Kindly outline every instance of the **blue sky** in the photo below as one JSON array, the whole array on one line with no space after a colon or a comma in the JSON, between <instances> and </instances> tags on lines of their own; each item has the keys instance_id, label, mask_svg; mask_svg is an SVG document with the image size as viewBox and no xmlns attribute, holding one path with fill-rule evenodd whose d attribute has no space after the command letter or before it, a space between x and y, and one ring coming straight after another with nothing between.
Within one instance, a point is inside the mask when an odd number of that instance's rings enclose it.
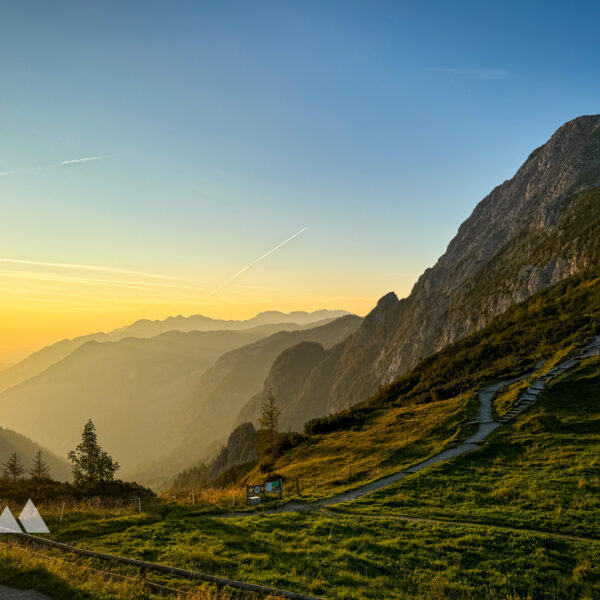
<instances>
[{"instance_id":1,"label":"blue sky","mask_svg":"<svg viewBox=\"0 0 600 600\"><path fill-rule=\"evenodd\" d=\"M47 262L95 265L162 274L190 285L180 302L119 295L119 288L77 291L77 282L68 282L74 333L95 320L104 329L119 320L180 312L238 316L265 308L343 307L364 313L389 289L406 296L418 275L442 253L461 222L494 186L511 177L530 152L566 120L599 111L600 81L597 30L600 8L593 2L171 2L24 2L5 4L0 25L1 96L0 129L0 231L0 257ZM39 279L13 276L0 280L8 299L0 309L0 327L15 317L10 306L46 308L46 321L59 310L60 282L44 286ZM237 271L304 227L308 230L242 274L212 297L207 294ZM65 274L59 268L38 266L35 273ZM110 158L59 165L63 161L99 156ZM11 265L10 270L32 271L30 267Z\"/></svg>"}]
</instances>

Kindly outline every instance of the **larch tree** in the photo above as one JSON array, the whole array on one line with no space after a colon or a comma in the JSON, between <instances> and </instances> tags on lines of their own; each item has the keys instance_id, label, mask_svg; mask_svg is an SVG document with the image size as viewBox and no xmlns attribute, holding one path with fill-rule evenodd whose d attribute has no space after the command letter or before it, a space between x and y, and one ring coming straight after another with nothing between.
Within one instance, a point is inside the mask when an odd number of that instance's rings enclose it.
<instances>
[{"instance_id":1,"label":"larch tree","mask_svg":"<svg viewBox=\"0 0 600 600\"><path fill-rule=\"evenodd\" d=\"M38 449L33 459L31 468L29 470L29 474L33 480L41 480L50 479L50 470L48 464L44 460L42 456L43 454L42 450Z\"/></svg>"},{"instance_id":2,"label":"larch tree","mask_svg":"<svg viewBox=\"0 0 600 600\"><path fill-rule=\"evenodd\" d=\"M271 386L269 386L266 396L261 408L262 412L259 421L262 427L266 428L269 433L271 454L274 454L275 448L275 444L277 436L279 423L280 411L277 401L274 396Z\"/></svg>"},{"instance_id":3,"label":"larch tree","mask_svg":"<svg viewBox=\"0 0 600 600\"><path fill-rule=\"evenodd\" d=\"M3 477L8 480L14 483L21 478L21 476L25 473L25 469L20 459L16 453L13 453L9 458L7 462L3 464Z\"/></svg>"}]
</instances>

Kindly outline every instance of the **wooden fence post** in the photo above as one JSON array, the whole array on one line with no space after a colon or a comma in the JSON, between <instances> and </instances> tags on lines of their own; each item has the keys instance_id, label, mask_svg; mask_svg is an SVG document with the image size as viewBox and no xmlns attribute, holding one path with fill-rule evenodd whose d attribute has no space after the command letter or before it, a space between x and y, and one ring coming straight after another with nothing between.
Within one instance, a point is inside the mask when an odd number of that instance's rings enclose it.
<instances>
[{"instance_id":1,"label":"wooden fence post","mask_svg":"<svg viewBox=\"0 0 600 600\"><path fill-rule=\"evenodd\" d=\"M140 515L142 511L141 506L141 497L138 497L138 511Z\"/></svg>"}]
</instances>

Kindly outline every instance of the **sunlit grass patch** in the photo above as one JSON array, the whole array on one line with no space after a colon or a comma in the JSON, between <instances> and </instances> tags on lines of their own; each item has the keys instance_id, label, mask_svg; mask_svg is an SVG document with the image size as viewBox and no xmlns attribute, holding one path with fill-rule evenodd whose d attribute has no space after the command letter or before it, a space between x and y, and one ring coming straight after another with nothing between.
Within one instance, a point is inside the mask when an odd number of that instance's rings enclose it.
<instances>
[{"instance_id":1,"label":"sunlit grass patch","mask_svg":"<svg viewBox=\"0 0 600 600\"><path fill-rule=\"evenodd\" d=\"M346 506L343 510L451 518L488 522L600 537L600 358L586 360L580 367L551 383L537 404L519 416L513 423L498 430L480 450L447 463L435 466Z\"/></svg>"}]
</instances>

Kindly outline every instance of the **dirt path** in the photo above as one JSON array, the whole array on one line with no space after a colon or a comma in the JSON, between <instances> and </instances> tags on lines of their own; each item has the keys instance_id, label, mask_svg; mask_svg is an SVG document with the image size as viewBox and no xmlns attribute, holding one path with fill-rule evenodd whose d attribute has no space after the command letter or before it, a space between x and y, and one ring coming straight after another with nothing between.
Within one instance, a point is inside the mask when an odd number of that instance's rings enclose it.
<instances>
[{"instance_id":1,"label":"dirt path","mask_svg":"<svg viewBox=\"0 0 600 600\"><path fill-rule=\"evenodd\" d=\"M600 336L596 336L591 342L582 349L578 357L565 360L540 378L533 380L516 405L505 415L496 420L493 419L492 402L497 392L508 385L529 378L530 374L492 384L480 390L478 395L480 404L475 422L479 424L478 431L462 442L410 467L359 487L350 491L311 503L288 503L281 507L260 513L269 515L290 512L309 512L323 509L338 504L352 501L397 482L428 467L465 454L478 448L488 435L535 403L548 380L563 373L579 363L583 359L600 354ZM253 512L237 512L215 515L221 518L245 517L258 514Z\"/></svg>"},{"instance_id":2,"label":"dirt path","mask_svg":"<svg viewBox=\"0 0 600 600\"><path fill-rule=\"evenodd\" d=\"M458 445L449 448L433 456L426 460L394 474L367 484L349 492L319 501L320 507L326 507L336 504L355 500L398 481L410 475L418 472L430 466L465 454L478 448L478 444L482 442L490 433L499 427L500 423L492 420L492 399L499 390L521 378L503 381L488 386L479 392L480 405L476 422L480 424L477 432Z\"/></svg>"},{"instance_id":3,"label":"dirt path","mask_svg":"<svg viewBox=\"0 0 600 600\"><path fill-rule=\"evenodd\" d=\"M33 590L19 590L3 586L0 586L0 600L52 600L47 596L43 595L40 593Z\"/></svg>"},{"instance_id":4,"label":"dirt path","mask_svg":"<svg viewBox=\"0 0 600 600\"><path fill-rule=\"evenodd\" d=\"M275 514L287 512L308 512L325 508L337 504L352 501L397 482L432 465L445 461L475 450L482 441L493 431L502 424L492 420L492 400L495 394L502 388L525 377L499 382L488 386L479 392L480 405L476 422L480 424L477 432L458 445L449 448L423 461L405 469L359 487L350 491L311 503L288 503L279 508L266 511L260 514ZM217 516L224 518L229 518L253 515L257 512L235 512Z\"/></svg>"}]
</instances>

